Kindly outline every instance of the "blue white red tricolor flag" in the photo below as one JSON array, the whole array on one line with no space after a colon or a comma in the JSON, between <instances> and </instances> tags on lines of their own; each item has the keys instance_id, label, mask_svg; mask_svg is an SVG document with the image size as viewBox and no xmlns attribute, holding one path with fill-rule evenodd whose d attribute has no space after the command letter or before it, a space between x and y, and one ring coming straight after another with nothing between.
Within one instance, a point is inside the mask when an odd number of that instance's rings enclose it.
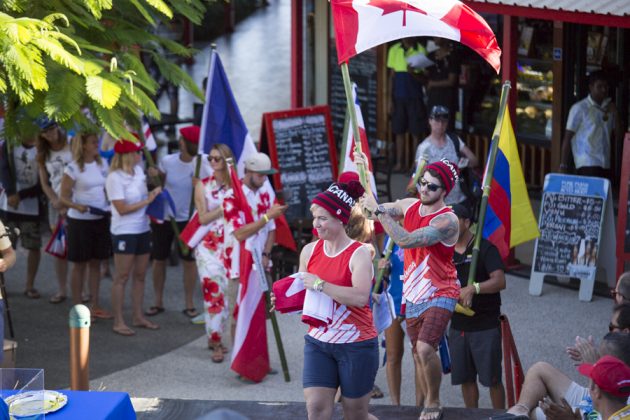
<instances>
[{"instance_id":1,"label":"blue white red tricolor flag","mask_svg":"<svg viewBox=\"0 0 630 420\"><path fill-rule=\"evenodd\" d=\"M240 285L237 299L236 326L231 362L231 369L240 375L255 382L261 382L269 372L270 366L267 344L266 327L266 307L264 293L261 283L267 279L259 277L266 275L254 269L254 260L253 253L256 252L261 255L264 242L259 240L258 235L253 235L240 245ZM254 221L252 211L243 192L241 182L233 167L229 166L234 196L234 205L243 213L245 225Z\"/></svg>"},{"instance_id":2,"label":"blue white red tricolor flag","mask_svg":"<svg viewBox=\"0 0 630 420\"><path fill-rule=\"evenodd\" d=\"M167 189L163 189L147 207L145 212L151 219L153 221L157 223L161 223L165 220L170 216L174 217L177 214L175 202Z\"/></svg>"},{"instance_id":3,"label":"blue white red tricolor flag","mask_svg":"<svg viewBox=\"0 0 630 420\"><path fill-rule=\"evenodd\" d=\"M506 259L509 253L510 248L533 239L539 236L538 226L532 210L518 152L518 147L510 119L509 111L506 107L499 138L499 142L491 184L483 230L483 237L493 243L498 249L502 258ZM483 185L487 185L485 179L488 175L488 165L486 165Z\"/></svg>"},{"instance_id":4,"label":"blue white red tricolor flag","mask_svg":"<svg viewBox=\"0 0 630 420\"><path fill-rule=\"evenodd\" d=\"M469 7L456 0L331 0L336 38L336 43L339 63L347 62L354 55L381 44L401 38L417 36L433 36L450 39L466 45L483 57L498 73L500 69L500 58L501 52L494 34L484 19Z\"/></svg>"},{"instance_id":5,"label":"blue white red tricolor flag","mask_svg":"<svg viewBox=\"0 0 630 420\"><path fill-rule=\"evenodd\" d=\"M206 100L203 111L199 148L199 152L208 154L212 146L216 143L222 143L228 145L233 152L237 165L239 177L244 175L244 162L251 155L257 152L256 148L243 119L231 89L230 85L217 51L212 50L211 61L206 91Z\"/></svg>"},{"instance_id":6,"label":"blue white red tricolor flag","mask_svg":"<svg viewBox=\"0 0 630 420\"><path fill-rule=\"evenodd\" d=\"M67 255L67 240L66 233L64 224L64 220L61 216L58 221L57 225L44 251L54 256L61 259L65 259Z\"/></svg>"},{"instance_id":7,"label":"blue white red tricolor flag","mask_svg":"<svg viewBox=\"0 0 630 420\"><path fill-rule=\"evenodd\" d=\"M375 196L377 192L375 179L373 173L373 165L364 122L357 93L357 85L353 82L352 90L359 133L362 151L366 154L368 161L368 169L370 173L369 181L372 192ZM345 151L345 155L342 168L340 172L354 172L358 173L358 169L354 161L355 142L352 127L349 121L347 125L347 130L344 134L344 142L345 146L341 149Z\"/></svg>"}]
</instances>

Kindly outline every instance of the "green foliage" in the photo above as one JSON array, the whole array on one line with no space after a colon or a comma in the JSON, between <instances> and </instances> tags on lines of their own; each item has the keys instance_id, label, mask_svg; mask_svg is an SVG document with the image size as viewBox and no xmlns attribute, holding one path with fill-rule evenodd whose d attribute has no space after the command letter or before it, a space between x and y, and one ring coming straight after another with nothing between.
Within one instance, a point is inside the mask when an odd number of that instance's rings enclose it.
<instances>
[{"instance_id":1,"label":"green foliage","mask_svg":"<svg viewBox=\"0 0 630 420\"><path fill-rule=\"evenodd\" d=\"M19 135L32 131L32 120L43 112L66 127L75 126L94 129L102 126L114 137L132 139L126 125L136 126L141 113L158 119L161 115L151 97L159 86L151 77L140 57L140 52L152 57L166 79L189 90L203 101L203 94L187 73L176 64L177 57L189 57L195 54L193 50L156 33L157 28L169 24L169 19L185 17L194 23L200 23L205 12L205 2L214 0L0 0L0 96L5 108L5 138L15 142ZM93 120L84 115L87 109Z\"/></svg>"}]
</instances>

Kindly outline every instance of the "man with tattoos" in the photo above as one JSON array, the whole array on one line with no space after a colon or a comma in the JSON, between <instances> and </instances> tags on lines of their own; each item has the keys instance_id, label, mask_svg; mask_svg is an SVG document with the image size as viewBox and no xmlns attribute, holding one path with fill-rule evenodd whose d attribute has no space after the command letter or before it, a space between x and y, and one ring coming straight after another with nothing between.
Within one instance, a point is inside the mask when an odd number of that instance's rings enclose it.
<instances>
[{"instance_id":1,"label":"man with tattoos","mask_svg":"<svg viewBox=\"0 0 630 420\"><path fill-rule=\"evenodd\" d=\"M427 166L417 186L421 199L410 198L379 205L372 195L366 195L361 201L364 212L372 218L381 222L386 232L404 251L403 297L406 305L407 333L411 340L415 357L422 371L422 377L427 393L420 420L439 420L443 413L439 398L441 378L441 364L436 352L439 342L445 331L459 297L460 287L453 261L454 247L458 239L459 225L457 217L444 203L444 199L453 188L459 177L457 166L444 158ZM361 155L355 153L355 159L366 160Z\"/></svg>"}]
</instances>

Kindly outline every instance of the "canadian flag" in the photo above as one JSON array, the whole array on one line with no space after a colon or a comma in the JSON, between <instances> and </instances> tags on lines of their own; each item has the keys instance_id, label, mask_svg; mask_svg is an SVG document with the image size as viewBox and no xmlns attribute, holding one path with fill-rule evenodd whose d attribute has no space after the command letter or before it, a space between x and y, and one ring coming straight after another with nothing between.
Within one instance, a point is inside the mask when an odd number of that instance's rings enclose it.
<instances>
[{"instance_id":1,"label":"canadian flag","mask_svg":"<svg viewBox=\"0 0 630 420\"><path fill-rule=\"evenodd\" d=\"M370 172L370 176L369 181L372 192L375 196L377 191L375 179L373 173L373 168L367 136L359 102L357 94L357 85L353 83L353 87L352 91L354 104L362 150L366 155L368 160L368 169ZM342 172L354 172L358 173L358 168L354 161L355 143L351 124L348 124L347 131L344 136L345 148L344 147L345 152L344 163Z\"/></svg>"},{"instance_id":2,"label":"canadian flag","mask_svg":"<svg viewBox=\"0 0 630 420\"><path fill-rule=\"evenodd\" d=\"M484 58L498 73L500 69L500 58L501 52L494 34L484 19L469 7L456 0L331 0L334 22L339 63L347 62L353 56L372 47L394 40L414 36L433 36L450 39L461 43L471 48Z\"/></svg>"}]
</instances>

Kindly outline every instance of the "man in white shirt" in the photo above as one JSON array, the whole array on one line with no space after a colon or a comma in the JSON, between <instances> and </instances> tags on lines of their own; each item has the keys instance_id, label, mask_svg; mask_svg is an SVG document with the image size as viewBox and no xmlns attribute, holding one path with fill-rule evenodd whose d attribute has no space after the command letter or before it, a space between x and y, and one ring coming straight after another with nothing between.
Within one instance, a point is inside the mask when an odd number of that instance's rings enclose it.
<instances>
[{"instance_id":1,"label":"man in white shirt","mask_svg":"<svg viewBox=\"0 0 630 420\"><path fill-rule=\"evenodd\" d=\"M159 162L158 169L151 168L148 175L161 177L165 188L173 199L176 209L176 215L172 214L170 207L166 204L166 219L160 223L151 222L152 237L153 279L155 296L154 305L146 311L146 315L153 316L164 311L163 297L166 269L166 262L169 257L173 240L177 240L169 219L174 216L180 232L184 229L189 219L190 206L194 185L198 180L194 175L199 139L200 127L194 125L180 129L179 152L167 155ZM197 272L193 253L191 249L186 256L180 251L182 247L178 246L183 268L183 278L185 297L185 307L182 311L188 318L193 318L199 314L194 306L193 295L197 282ZM199 176L202 179L210 175L211 171L208 160L201 158L202 165Z\"/></svg>"},{"instance_id":2,"label":"man in white shirt","mask_svg":"<svg viewBox=\"0 0 630 420\"><path fill-rule=\"evenodd\" d=\"M619 134L620 130L616 107L608 96L609 86L604 72L599 70L589 74L589 95L572 106L569 112L564 139L562 146L561 155L560 171L565 173L569 168L569 159L572 152L577 174L587 176L605 177L609 175L610 162L611 140L613 133Z\"/></svg>"}]
</instances>

